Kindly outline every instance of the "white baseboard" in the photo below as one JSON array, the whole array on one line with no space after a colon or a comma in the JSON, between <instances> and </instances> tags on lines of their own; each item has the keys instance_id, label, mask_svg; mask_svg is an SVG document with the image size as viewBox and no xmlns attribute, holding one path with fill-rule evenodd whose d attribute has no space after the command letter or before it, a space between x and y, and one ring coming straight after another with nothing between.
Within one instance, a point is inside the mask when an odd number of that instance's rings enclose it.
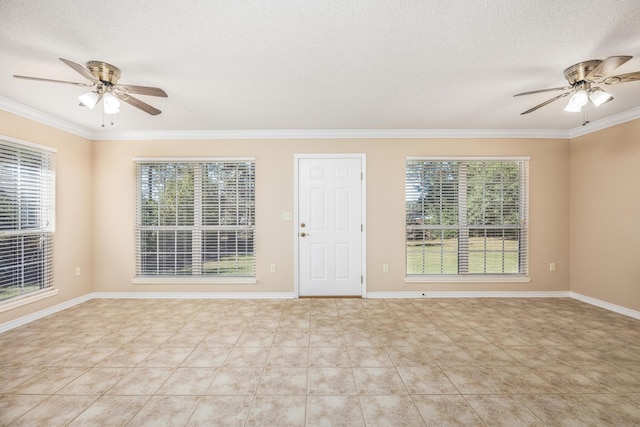
<instances>
[{"instance_id":1,"label":"white baseboard","mask_svg":"<svg viewBox=\"0 0 640 427\"><path fill-rule=\"evenodd\" d=\"M0 313L7 311L12 310L19 307L30 304L40 300L52 297L58 294L59 289L52 287L33 292L26 295L14 298L0 304Z\"/></svg>"},{"instance_id":2,"label":"white baseboard","mask_svg":"<svg viewBox=\"0 0 640 427\"><path fill-rule=\"evenodd\" d=\"M85 295L11 321L0 324L0 333L4 332L93 299L291 299L296 297L294 292L267 293L190 293L158 292L93 292ZM568 291L439 291L429 291L421 292L368 292L366 298L387 298L391 299L406 298L572 298L614 312L640 320L640 312L577 293Z\"/></svg>"},{"instance_id":3,"label":"white baseboard","mask_svg":"<svg viewBox=\"0 0 640 427\"><path fill-rule=\"evenodd\" d=\"M583 295L575 292L570 292L571 298L611 311L640 320L640 312L601 300Z\"/></svg>"},{"instance_id":4,"label":"white baseboard","mask_svg":"<svg viewBox=\"0 0 640 427\"><path fill-rule=\"evenodd\" d=\"M217 292L185 292L181 293L177 292L95 292L90 294L92 298L99 299L291 299L295 297L294 292L264 292L260 293L250 292L221 293Z\"/></svg>"},{"instance_id":5,"label":"white baseboard","mask_svg":"<svg viewBox=\"0 0 640 427\"><path fill-rule=\"evenodd\" d=\"M411 292L367 292L367 298L459 298L549 298L566 298L570 297L570 291L425 291L423 292L417 291Z\"/></svg>"},{"instance_id":6,"label":"white baseboard","mask_svg":"<svg viewBox=\"0 0 640 427\"><path fill-rule=\"evenodd\" d=\"M85 302L91 300L92 298L91 294L87 294L80 297L75 298L56 305L36 312L4 323L0 324L0 333L4 332L42 318Z\"/></svg>"},{"instance_id":7,"label":"white baseboard","mask_svg":"<svg viewBox=\"0 0 640 427\"><path fill-rule=\"evenodd\" d=\"M157 293L151 292L94 292L62 303L16 319L0 324L0 333L7 331L47 316L93 299L291 299L295 297L294 292L267 293L184 293L162 292Z\"/></svg>"},{"instance_id":8,"label":"white baseboard","mask_svg":"<svg viewBox=\"0 0 640 427\"><path fill-rule=\"evenodd\" d=\"M366 298L371 299L382 299L386 298L390 299L405 298L419 298L423 297L421 292L366 292Z\"/></svg>"}]
</instances>

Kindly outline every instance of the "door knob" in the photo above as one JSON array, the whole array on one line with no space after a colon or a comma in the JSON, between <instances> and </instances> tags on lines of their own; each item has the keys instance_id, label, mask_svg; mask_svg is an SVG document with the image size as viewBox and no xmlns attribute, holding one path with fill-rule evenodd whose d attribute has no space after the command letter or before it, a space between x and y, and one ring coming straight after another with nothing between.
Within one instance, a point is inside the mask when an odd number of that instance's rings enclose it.
<instances>
[{"instance_id":1,"label":"door knob","mask_svg":"<svg viewBox=\"0 0 640 427\"><path fill-rule=\"evenodd\" d=\"M305 223L301 223L300 225L303 229L306 225Z\"/></svg>"},{"instance_id":2,"label":"door knob","mask_svg":"<svg viewBox=\"0 0 640 427\"><path fill-rule=\"evenodd\" d=\"M299 234L301 235L299 236L303 237L308 236L308 234L304 232L303 232Z\"/></svg>"}]
</instances>

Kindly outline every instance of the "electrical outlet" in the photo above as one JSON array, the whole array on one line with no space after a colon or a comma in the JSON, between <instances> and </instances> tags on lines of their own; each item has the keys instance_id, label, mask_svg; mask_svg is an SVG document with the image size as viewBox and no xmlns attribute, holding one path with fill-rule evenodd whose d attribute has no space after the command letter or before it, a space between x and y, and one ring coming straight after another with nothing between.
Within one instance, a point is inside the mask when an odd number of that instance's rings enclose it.
<instances>
[{"instance_id":1,"label":"electrical outlet","mask_svg":"<svg viewBox=\"0 0 640 427\"><path fill-rule=\"evenodd\" d=\"M275 273L276 271L276 264L271 264L270 267L270 271L271 273Z\"/></svg>"},{"instance_id":2,"label":"electrical outlet","mask_svg":"<svg viewBox=\"0 0 640 427\"><path fill-rule=\"evenodd\" d=\"M551 272L555 272L556 270L556 264L554 263L550 263L549 266L549 271Z\"/></svg>"},{"instance_id":3,"label":"electrical outlet","mask_svg":"<svg viewBox=\"0 0 640 427\"><path fill-rule=\"evenodd\" d=\"M76 267L75 270L75 276L80 276L81 274L81 269L80 267Z\"/></svg>"},{"instance_id":4,"label":"electrical outlet","mask_svg":"<svg viewBox=\"0 0 640 427\"><path fill-rule=\"evenodd\" d=\"M389 265L387 264L383 264L382 269L383 272L385 273L389 272Z\"/></svg>"},{"instance_id":5,"label":"electrical outlet","mask_svg":"<svg viewBox=\"0 0 640 427\"><path fill-rule=\"evenodd\" d=\"M292 212L283 212L283 220L288 221L292 221Z\"/></svg>"}]
</instances>

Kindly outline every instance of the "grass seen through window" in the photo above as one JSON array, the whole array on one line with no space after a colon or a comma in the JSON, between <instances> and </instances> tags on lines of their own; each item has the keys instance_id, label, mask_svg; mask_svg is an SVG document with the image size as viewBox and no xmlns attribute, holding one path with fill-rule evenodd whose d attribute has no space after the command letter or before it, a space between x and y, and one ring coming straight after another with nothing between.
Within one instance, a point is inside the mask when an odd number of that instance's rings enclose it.
<instances>
[{"instance_id":1,"label":"grass seen through window","mask_svg":"<svg viewBox=\"0 0 640 427\"><path fill-rule=\"evenodd\" d=\"M448 239L407 242L407 249L406 268L407 274L413 275L432 274L449 274L454 275L458 274L458 239L453 237ZM517 274L519 262L519 243L515 240L504 240L497 238L485 239L481 237L471 237L469 241L469 274Z\"/></svg>"}]
</instances>

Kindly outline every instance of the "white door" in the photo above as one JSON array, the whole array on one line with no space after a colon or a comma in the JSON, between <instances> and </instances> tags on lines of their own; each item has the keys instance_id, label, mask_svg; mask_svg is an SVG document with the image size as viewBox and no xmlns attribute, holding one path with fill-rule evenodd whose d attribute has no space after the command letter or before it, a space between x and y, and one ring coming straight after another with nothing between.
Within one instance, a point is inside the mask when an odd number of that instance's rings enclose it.
<instances>
[{"instance_id":1,"label":"white door","mask_svg":"<svg viewBox=\"0 0 640 427\"><path fill-rule=\"evenodd\" d=\"M298 280L300 296L361 296L363 292L364 241L363 200L363 158L298 158L298 205L297 216Z\"/></svg>"}]
</instances>

